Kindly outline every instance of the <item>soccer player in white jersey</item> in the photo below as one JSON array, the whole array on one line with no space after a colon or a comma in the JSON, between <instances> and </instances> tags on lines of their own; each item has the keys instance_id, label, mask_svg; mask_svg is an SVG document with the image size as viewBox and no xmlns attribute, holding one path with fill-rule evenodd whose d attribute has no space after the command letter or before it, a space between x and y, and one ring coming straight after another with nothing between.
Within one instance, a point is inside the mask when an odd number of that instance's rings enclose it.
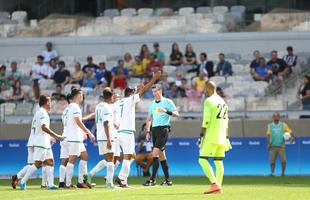
<instances>
[{"instance_id":1,"label":"soccer player in white jersey","mask_svg":"<svg viewBox=\"0 0 310 200\"><path fill-rule=\"evenodd\" d=\"M98 104L95 109L95 120L97 128L97 140L98 144L99 154L104 156L105 160L100 161L97 165L88 175L87 183L91 183L91 175L100 170L106 165L107 169L106 184L106 188L113 189L114 187L113 183L114 167L114 162L115 142L116 140L115 135L114 120L113 113L114 115L113 106L113 93L111 88L108 87L103 90L103 97L104 101Z\"/></svg>"},{"instance_id":2,"label":"soccer player in white jersey","mask_svg":"<svg viewBox=\"0 0 310 200\"><path fill-rule=\"evenodd\" d=\"M153 73L152 78L145 86L141 88L137 94L132 88L125 88L125 97L115 103L120 124L117 134L118 142L122 149L124 157L121 169L119 174L116 180L120 187L128 187L127 181L130 171L130 167L133 157L135 153L135 139L134 135L135 131L135 107L136 103L140 101L140 98L144 95L147 90L151 88L154 83L159 79L161 75L161 71L156 71L158 72Z\"/></svg>"},{"instance_id":3,"label":"soccer player in white jersey","mask_svg":"<svg viewBox=\"0 0 310 200\"><path fill-rule=\"evenodd\" d=\"M72 180L74 169L74 164L78 157L80 157L79 168L77 188L91 188L91 185L85 184L83 176L87 173L87 165L88 155L85 147L83 142L87 134L90 139L93 142L95 139L94 135L88 130L82 122L82 114L81 110L79 106L83 100L83 94L81 90L76 88L72 88L71 95L72 101L69 106L69 109L66 115L63 116L63 123L67 126L66 139L67 143L68 141L69 160L66 167L66 188L70 189L75 187L72 184Z\"/></svg>"},{"instance_id":4,"label":"soccer player in white jersey","mask_svg":"<svg viewBox=\"0 0 310 200\"><path fill-rule=\"evenodd\" d=\"M68 113L70 108L70 104L72 100L71 95L72 94L68 94L66 98L67 100L68 105L67 105L62 114L63 132L62 136L66 139L60 143L61 148L60 152L60 156L61 162L59 169L59 188L64 188L65 186L65 181L66 167L69 160L69 150L68 143L66 140L68 130L67 129L67 125L65 124L66 120L66 117Z\"/></svg>"},{"instance_id":5,"label":"soccer player in white jersey","mask_svg":"<svg viewBox=\"0 0 310 200\"><path fill-rule=\"evenodd\" d=\"M54 185L54 166L53 153L51 147L51 137L52 137L61 141L64 140L64 137L59 135L54 132L49 128L50 124L50 120L49 117L48 112L51 108L51 100L50 96L46 95L40 95L39 102L40 108L35 114L32 123L32 129L34 137L33 141L34 151L33 155L34 165L29 166L26 173L19 183L20 190L26 190L26 183L33 173L38 169L44 164L46 165L48 184L48 189L58 189L58 187Z\"/></svg>"}]
</instances>

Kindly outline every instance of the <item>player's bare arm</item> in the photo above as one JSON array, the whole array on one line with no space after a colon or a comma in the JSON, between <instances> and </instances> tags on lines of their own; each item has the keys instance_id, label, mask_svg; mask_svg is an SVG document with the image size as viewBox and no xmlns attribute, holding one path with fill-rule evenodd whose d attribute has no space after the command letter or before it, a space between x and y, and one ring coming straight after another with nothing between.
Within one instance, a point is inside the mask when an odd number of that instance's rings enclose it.
<instances>
[{"instance_id":1,"label":"player's bare arm","mask_svg":"<svg viewBox=\"0 0 310 200\"><path fill-rule=\"evenodd\" d=\"M146 120L146 128L145 126L146 132L146 140L149 141L150 139L150 129L152 121L152 117L150 116L148 116Z\"/></svg>"},{"instance_id":2,"label":"player's bare arm","mask_svg":"<svg viewBox=\"0 0 310 200\"><path fill-rule=\"evenodd\" d=\"M161 71L156 71L158 72L153 72L152 75L152 79L143 87L141 87L139 94L140 97L142 97L152 86L160 77L161 75Z\"/></svg>"},{"instance_id":3,"label":"player's bare arm","mask_svg":"<svg viewBox=\"0 0 310 200\"><path fill-rule=\"evenodd\" d=\"M54 132L44 124L41 126L41 127L43 131L50 135L52 137L58 140L63 141L64 139L64 137L60 135L59 135Z\"/></svg>"},{"instance_id":4,"label":"player's bare arm","mask_svg":"<svg viewBox=\"0 0 310 200\"><path fill-rule=\"evenodd\" d=\"M104 127L105 132L107 140L107 148L110 149L112 148L112 144L110 136L110 134L109 121L104 121L103 125Z\"/></svg>"},{"instance_id":5,"label":"player's bare arm","mask_svg":"<svg viewBox=\"0 0 310 200\"><path fill-rule=\"evenodd\" d=\"M81 128L83 132L87 134L91 141L92 142L96 141L95 140L95 137L86 127L83 123L81 118L79 117L75 117L75 119L74 117L75 121L79 127L80 128Z\"/></svg>"}]
</instances>

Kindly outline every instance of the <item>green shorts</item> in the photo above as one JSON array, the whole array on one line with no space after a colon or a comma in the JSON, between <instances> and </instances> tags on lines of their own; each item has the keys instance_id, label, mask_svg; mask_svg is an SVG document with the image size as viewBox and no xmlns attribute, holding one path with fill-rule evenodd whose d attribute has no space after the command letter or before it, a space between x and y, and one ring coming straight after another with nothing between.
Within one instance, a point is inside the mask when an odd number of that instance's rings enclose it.
<instances>
[{"instance_id":1,"label":"green shorts","mask_svg":"<svg viewBox=\"0 0 310 200\"><path fill-rule=\"evenodd\" d=\"M211 143L204 143L202 147L200 149L200 157L208 157L212 158L216 157L223 158L225 157L225 152L227 148L225 146L221 145L219 145Z\"/></svg>"}]
</instances>

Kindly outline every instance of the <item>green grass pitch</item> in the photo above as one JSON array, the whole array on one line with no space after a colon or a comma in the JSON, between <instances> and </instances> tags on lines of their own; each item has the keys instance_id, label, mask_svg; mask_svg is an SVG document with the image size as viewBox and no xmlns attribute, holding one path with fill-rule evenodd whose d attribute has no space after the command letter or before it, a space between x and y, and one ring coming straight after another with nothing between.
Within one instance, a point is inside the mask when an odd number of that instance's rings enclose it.
<instances>
[{"instance_id":1,"label":"green grass pitch","mask_svg":"<svg viewBox=\"0 0 310 200\"><path fill-rule=\"evenodd\" d=\"M202 199L233 200L291 200L305 200L310 199L310 177L297 177L289 176L287 177L224 177L223 193L215 195L204 195L203 193L209 186L207 179L203 177L173 177L174 186L168 187L157 186L151 187L143 187L141 184L147 179L138 177L129 178L130 188L109 190L103 187L103 178L97 178L92 181L97 183L96 188L90 189L83 189L48 191L49 190L39 188L40 180L30 180L26 191L14 190L10 187L10 180L0 180L0 200L7 200L21 199L26 200L47 200L51 199L64 200L86 200L90 199L125 200L150 200L154 199L159 200L164 200L168 199L175 200L191 200ZM161 179L161 178L158 179L158 183Z\"/></svg>"}]
</instances>

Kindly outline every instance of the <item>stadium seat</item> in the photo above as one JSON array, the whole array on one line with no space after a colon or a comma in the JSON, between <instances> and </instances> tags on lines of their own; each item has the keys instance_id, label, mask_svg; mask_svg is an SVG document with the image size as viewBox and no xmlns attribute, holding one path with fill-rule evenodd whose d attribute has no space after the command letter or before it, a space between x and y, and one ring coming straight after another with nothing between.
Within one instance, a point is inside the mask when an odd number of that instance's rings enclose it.
<instances>
[{"instance_id":1,"label":"stadium seat","mask_svg":"<svg viewBox=\"0 0 310 200\"><path fill-rule=\"evenodd\" d=\"M213 13L216 14L224 14L228 12L228 7L226 6L217 6L213 7Z\"/></svg>"},{"instance_id":2,"label":"stadium seat","mask_svg":"<svg viewBox=\"0 0 310 200\"><path fill-rule=\"evenodd\" d=\"M194 13L194 8L192 7L183 7L181 8L180 8L178 13L180 13L178 14L184 16L189 15L193 13Z\"/></svg>"},{"instance_id":3,"label":"stadium seat","mask_svg":"<svg viewBox=\"0 0 310 200\"><path fill-rule=\"evenodd\" d=\"M1 24L6 21L9 20L10 20L10 13L5 11L0 11L0 24Z\"/></svg>"},{"instance_id":4,"label":"stadium seat","mask_svg":"<svg viewBox=\"0 0 310 200\"><path fill-rule=\"evenodd\" d=\"M231 15L235 16L237 20L237 22L244 22L245 16L246 7L244 6L232 6L230 10Z\"/></svg>"},{"instance_id":5,"label":"stadium seat","mask_svg":"<svg viewBox=\"0 0 310 200\"><path fill-rule=\"evenodd\" d=\"M172 9L170 8L158 8L157 10L156 8L155 15L158 16L172 16L174 13Z\"/></svg>"},{"instance_id":6,"label":"stadium seat","mask_svg":"<svg viewBox=\"0 0 310 200\"><path fill-rule=\"evenodd\" d=\"M152 16L154 14L154 10L151 8L142 8L138 9L138 15L141 16Z\"/></svg>"},{"instance_id":7,"label":"stadium seat","mask_svg":"<svg viewBox=\"0 0 310 200\"><path fill-rule=\"evenodd\" d=\"M104 55L94 55L93 58L93 62L98 65L100 62L105 62L106 60L106 56Z\"/></svg>"},{"instance_id":8,"label":"stadium seat","mask_svg":"<svg viewBox=\"0 0 310 200\"><path fill-rule=\"evenodd\" d=\"M71 88L73 87L80 88L80 85L78 84L69 84L65 85L65 87L63 88L63 92L66 94L69 94L71 92Z\"/></svg>"},{"instance_id":9,"label":"stadium seat","mask_svg":"<svg viewBox=\"0 0 310 200\"><path fill-rule=\"evenodd\" d=\"M33 104L31 103L24 102L26 103L18 103L14 112L14 115L31 115L33 107Z\"/></svg>"},{"instance_id":10,"label":"stadium seat","mask_svg":"<svg viewBox=\"0 0 310 200\"><path fill-rule=\"evenodd\" d=\"M21 87L25 94L27 94L32 90L31 86L27 85L22 85Z\"/></svg>"},{"instance_id":11,"label":"stadium seat","mask_svg":"<svg viewBox=\"0 0 310 200\"><path fill-rule=\"evenodd\" d=\"M108 17L113 18L120 15L119 10L117 9L106 9L104 12L104 16Z\"/></svg>"},{"instance_id":12,"label":"stadium seat","mask_svg":"<svg viewBox=\"0 0 310 200\"><path fill-rule=\"evenodd\" d=\"M74 63L74 57L72 56L63 56L59 57L60 62L61 61L64 61L67 67L71 67Z\"/></svg>"},{"instance_id":13,"label":"stadium seat","mask_svg":"<svg viewBox=\"0 0 310 200\"><path fill-rule=\"evenodd\" d=\"M163 67L163 71L167 73L169 77L170 76L174 76L176 72L176 67L171 65L166 65Z\"/></svg>"},{"instance_id":14,"label":"stadium seat","mask_svg":"<svg viewBox=\"0 0 310 200\"><path fill-rule=\"evenodd\" d=\"M222 83L223 83L227 82L225 81L225 77L221 76L214 76L209 79L212 81L213 81L218 85Z\"/></svg>"},{"instance_id":15,"label":"stadium seat","mask_svg":"<svg viewBox=\"0 0 310 200\"><path fill-rule=\"evenodd\" d=\"M27 19L27 12L25 11L14 11L12 14L11 19L17 21L19 25L20 24L25 24Z\"/></svg>"},{"instance_id":16,"label":"stadium seat","mask_svg":"<svg viewBox=\"0 0 310 200\"><path fill-rule=\"evenodd\" d=\"M130 17L134 16L138 13L137 12L135 8L124 8L126 9L122 9L121 12L121 16L125 16Z\"/></svg>"},{"instance_id":17,"label":"stadium seat","mask_svg":"<svg viewBox=\"0 0 310 200\"><path fill-rule=\"evenodd\" d=\"M124 16L117 16L113 18L113 34L116 35L129 35L130 33L130 17Z\"/></svg>"},{"instance_id":18,"label":"stadium seat","mask_svg":"<svg viewBox=\"0 0 310 200\"><path fill-rule=\"evenodd\" d=\"M33 65L37 62L37 57L30 57L26 58L26 61L24 61L28 64Z\"/></svg>"},{"instance_id":19,"label":"stadium seat","mask_svg":"<svg viewBox=\"0 0 310 200\"><path fill-rule=\"evenodd\" d=\"M51 89L55 87L54 81L50 79L42 79L39 81L40 87L40 89L44 90Z\"/></svg>"},{"instance_id":20,"label":"stadium seat","mask_svg":"<svg viewBox=\"0 0 310 200\"><path fill-rule=\"evenodd\" d=\"M4 104L0 104L0 108L1 112L4 111L5 115L11 115L13 114L16 107L16 104L14 103L2 103Z\"/></svg>"},{"instance_id":21,"label":"stadium seat","mask_svg":"<svg viewBox=\"0 0 310 200\"><path fill-rule=\"evenodd\" d=\"M202 7L197 7L196 12L197 13L204 14L208 14L212 13L212 9L210 7L200 6Z\"/></svg>"},{"instance_id":22,"label":"stadium seat","mask_svg":"<svg viewBox=\"0 0 310 200\"><path fill-rule=\"evenodd\" d=\"M24 63L25 59L22 57L11 57L7 59L9 60L8 61L9 63L16 62L17 64Z\"/></svg>"}]
</instances>

